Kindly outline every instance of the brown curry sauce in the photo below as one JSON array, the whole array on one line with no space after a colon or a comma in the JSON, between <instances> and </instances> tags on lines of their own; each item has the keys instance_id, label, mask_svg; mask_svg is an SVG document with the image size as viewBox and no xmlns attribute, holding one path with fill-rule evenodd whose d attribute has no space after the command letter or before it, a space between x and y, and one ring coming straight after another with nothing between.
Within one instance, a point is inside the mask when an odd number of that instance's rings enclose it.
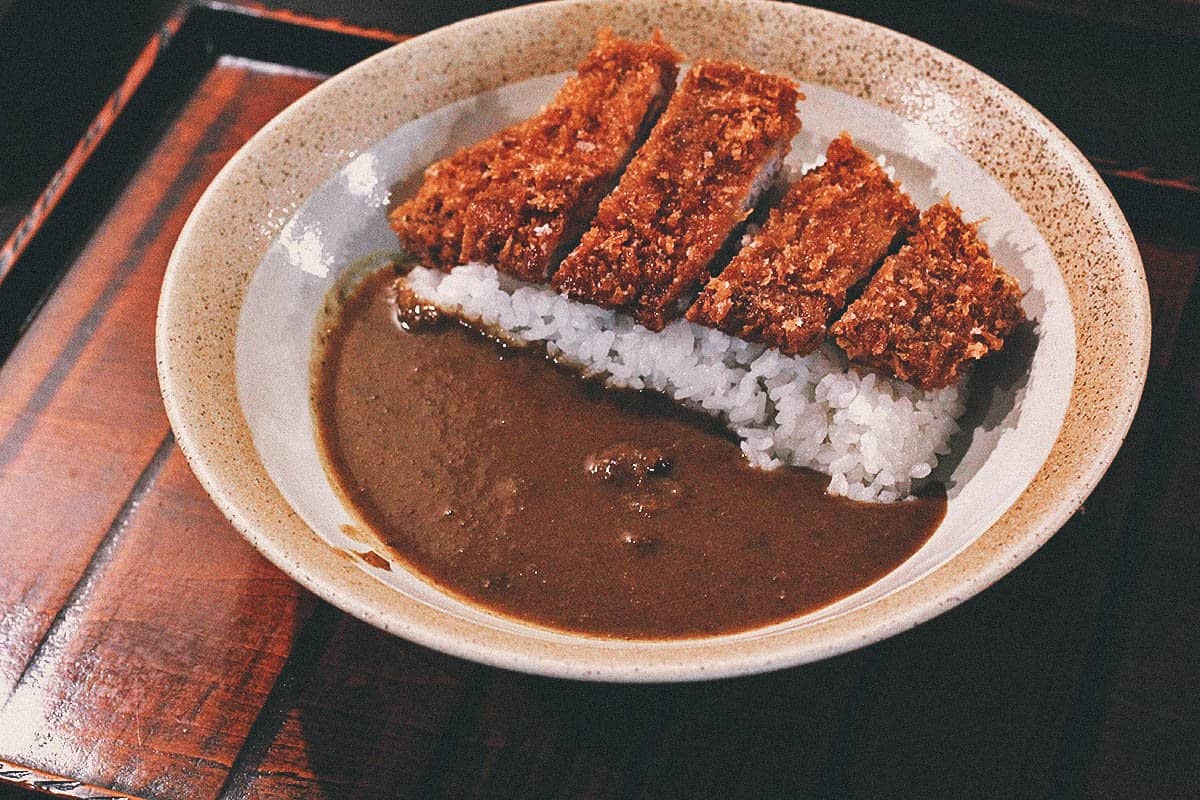
<instances>
[{"instance_id":1,"label":"brown curry sauce","mask_svg":"<svg viewBox=\"0 0 1200 800\"><path fill-rule=\"evenodd\" d=\"M928 496L891 504L862 503L825 495L827 477L789 467L767 472L752 468L719 423L654 394L608 390L555 364L534 349L509 348L455 322L425 313L417 324L399 325L390 270L366 278L346 300L335 323L323 334L315 370L314 399L321 445L334 481L358 513L400 561L451 593L505 615L561 629L622 638L674 638L732 632L784 620L832 603L888 574L924 543L946 514L944 496Z\"/></svg>"}]
</instances>

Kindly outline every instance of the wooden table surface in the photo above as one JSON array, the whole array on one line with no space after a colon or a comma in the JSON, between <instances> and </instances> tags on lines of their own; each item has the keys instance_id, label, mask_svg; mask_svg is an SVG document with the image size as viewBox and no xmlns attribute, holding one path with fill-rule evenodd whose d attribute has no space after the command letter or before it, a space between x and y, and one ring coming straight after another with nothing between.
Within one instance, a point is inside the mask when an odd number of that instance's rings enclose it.
<instances>
[{"instance_id":1,"label":"wooden table surface","mask_svg":"<svg viewBox=\"0 0 1200 800\"><path fill-rule=\"evenodd\" d=\"M173 244L195 201L222 164L265 122L327 75L412 31L355 29L290 15L199 5L171 16L50 192L0 256L0 798L24 796L27 789L79 797L207 798L276 797L1105 797L1197 797L1200 784L1200 541L1195 509L1200 471L1200 181L1185 169L1118 158L1126 145L1106 135L1107 117L1078 138L1111 181L1139 241L1153 302L1154 338L1150 378L1137 420L1109 473L1087 503L1043 549L985 593L906 634L824 662L761 676L676 687L584 684L520 675L457 660L382 633L322 602L269 564L241 539L201 490L174 444L155 382L153 327L160 282Z\"/></svg>"}]
</instances>

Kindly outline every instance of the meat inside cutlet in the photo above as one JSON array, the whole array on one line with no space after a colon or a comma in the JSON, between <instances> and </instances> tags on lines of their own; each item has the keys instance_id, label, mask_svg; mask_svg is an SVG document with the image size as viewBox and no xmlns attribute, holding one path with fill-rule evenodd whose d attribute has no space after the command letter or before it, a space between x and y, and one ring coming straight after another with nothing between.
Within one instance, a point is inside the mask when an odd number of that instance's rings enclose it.
<instances>
[{"instance_id":1,"label":"meat inside cutlet","mask_svg":"<svg viewBox=\"0 0 1200 800\"><path fill-rule=\"evenodd\" d=\"M1002 347L1006 336L1025 319L1020 303L1022 294L1016 280L994 264L984 243L978 238L976 225L964 223L959 209L945 200L922 213L916 232L896 254L887 258L861 295L830 329L839 344L854 361L877 367L927 390L955 384L968 363Z\"/></svg>"},{"instance_id":2,"label":"meat inside cutlet","mask_svg":"<svg viewBox=\"0 0 1200 800\"><path fill-rule=\"evenodd\" d=\"M488 166L488 184L473 195L463 215L462 260L492 264L501 271L529 281L545 281L552 265L576 242L583 228L595 213L597 205L661 111L674 87L680 55L656 33L650 42L631 42L602 32L599 43L567 81L550 105L527 125L519 147L506 150Z\"/></svg>"},{"instance_id":3,"label":"meat inside cutlet","mask_svg":"<svg viewBox=\"0 0 1200 800\"><path fill-rule=\"evenodd\" d=\"M824 341L830 320L844 309L849 291L866 278L918 219L918 210L871 156L855 146L845 133L828 146L825 163L793 184L760 230L719 275L711 279L687 314L688 319L745 339L769 344L788 354L808 354Z\"/></svg>"},{"instance_id":4,"label":"meat inside cutlet","mask_svg":"<svg viewBox=\"0 0 1200 800\"><path fill-rule=\"evenodd\" d=\"M629 311L646 327L656 331L681 313L708 272L709 264L753 207L758 194L769 183L801 124L794 111L800 96L792 81L731 62L700 61L688 72L658 122L625 171L615 189L600 204L598 213L578 246L564 260L552 281L555 288L575 298Z\"/></svg>"},{"instance_id":5,"label":"meat inside cutlet","mask_svg":"<svg viewBox=\"0 0 1200 800\"><path fill-rule=\"evenodd\" d=\"M601 30L596 47L588 54L548 106L532 117L430 166L415 197L395 207L388 217L401 242L427 265L446 269L470 261L483 261L517 277L543 281L560 249L571 244L661 108L674 85L680 55L656 33L648 43L625 40Z\"/></svg>"}]
</instances>

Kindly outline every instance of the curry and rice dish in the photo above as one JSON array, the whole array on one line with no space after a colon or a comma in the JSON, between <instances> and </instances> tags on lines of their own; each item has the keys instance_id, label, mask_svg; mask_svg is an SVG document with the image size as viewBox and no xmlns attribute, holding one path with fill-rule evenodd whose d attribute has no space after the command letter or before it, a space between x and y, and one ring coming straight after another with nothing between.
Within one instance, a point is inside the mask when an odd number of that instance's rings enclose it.
<instances>
[{"instance_id":1,"label":"curry and rice dish","mask_svg":"<svg viewBox=\"0 0 1200 800\"><path fill-rule=\"evenodd\" d=\"M874 157L844 134L829 145L824 161L786 183L780 168L801 123L795 108L803 98L792 81L731 62L699 60L677 81L682 56L659 36L637 43L602 33L596 46L542 112L428 167L420 189L392 206L388 218L407 256L359 283L318 338L314 398L320 441L335 484L393 556L456 595L507 615L561 629L626 638L676 638L744 630L805 614L870 585L914 554L942 522L947 499L930 476L958 430L971 363L998 349L1023 318L1021 292L948 198L921 212Z\"/></svg>"}]
</instances>

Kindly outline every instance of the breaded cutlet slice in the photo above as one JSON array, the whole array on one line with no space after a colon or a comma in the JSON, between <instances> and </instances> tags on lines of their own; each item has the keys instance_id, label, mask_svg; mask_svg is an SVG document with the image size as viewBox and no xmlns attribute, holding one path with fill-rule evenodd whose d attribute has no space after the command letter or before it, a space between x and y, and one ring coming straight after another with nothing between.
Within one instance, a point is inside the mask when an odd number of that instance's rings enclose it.
<instances>
[{"instance_id":1,"label":"breaded cutlet slice","mask_svg":"<svg viewBox=\"0 0 1200 800\"><path fill-rule=\"evenodd\" d=\"M849 290L864 280L918 219L918 210L871 156L855 146L844 133L827 147L826 162L793 184L757 234L703 290L687 314L688 319L751 341L766 343L790 355L810 353L824 341L829 323L845 307Z\"/></svg>"},{"instance_id":2,"label":"breaded cutlet slice","mask_svg":"<svg viewBox=\"0 0 1200 800\"><path fill-rule=\"evenodd\" d=\"M1022 293L1015 279L994 264L984 243L977 237L977 226L963 221L960 210L945 200L923 212L916 231L896 254L887 258L861 295L830 329L837 342L854 361L880 368L923 389L937 389L958 382L965 365L1003 347L1004 340L1025 317L1020 304Z\"/></svg>"},{"instance_id":3,"label":"breaded cutlet slice","mask_svg":"<svg viewBox=\"0 0 1200 800\"><path fill-rule=\"evenodd\" d=\"M546 108L525 127L519 147L507 149L489 165L487 185L474 194L462 216L461 262L491 263L501 271L528 281L545 282L553 265L575 244L599 203L654 122L674 88L680 54L670 47L657 31L648 43L619 39L604 30L597 45Z\"/></svg>"},{"instance_id":4,"label":"breaded cutlet slice","mask_svg":"<svg viewBox=\"0 0 1200 800\"><path fill-rule=\"evenodd\" d=\"M388 220L404 247L426 265L447 270L469 260L485 260L522 277L546 278L546 266L560 244L592 214L599 195L607 188L638 142L639 135L663 103L674 82L680 55L656 33L650 42L636 42L618 38L606 30L599 32L597 46L582 60L576 73L541 112L429 166L415 196L391 209ZM464 258L464 234L470 252Z\"/></svg>"},{"instance_id":5,"label":"breaded cutlet slice","mask_svg":"<svg viewBox=\"0 0 1200 800\"><path fill-rule=\"evenodd\" d=\"M472 197L488 181L488 167L506 152L519 147L524 137L524 128L530 124L527 120L510 127L429 166L425 171L423 182L414 196L394 207L388 214L390 225L409 254L419 259L425 266L448 270L459 264L462 241L462 217Z\"/></svg>"},{"instance_id":6,"label":"breaded cutlet slice","mask_svg":"<svg viewBox=\"0 0 1200 800\"><path fill-rule=\"evenodd\" d=\"M649 329L659 330L684 311L694 292L707 277L709 264L753 207L758 195L770 182L800 125L794 109L801 96L792 81L732 62L700 61L689 71L647 139L628 166L615 189L600 204L598 213L576 249L565 258L552 280L553 287L577 299L626 310Z\"/></svg>"}]
</instances>

